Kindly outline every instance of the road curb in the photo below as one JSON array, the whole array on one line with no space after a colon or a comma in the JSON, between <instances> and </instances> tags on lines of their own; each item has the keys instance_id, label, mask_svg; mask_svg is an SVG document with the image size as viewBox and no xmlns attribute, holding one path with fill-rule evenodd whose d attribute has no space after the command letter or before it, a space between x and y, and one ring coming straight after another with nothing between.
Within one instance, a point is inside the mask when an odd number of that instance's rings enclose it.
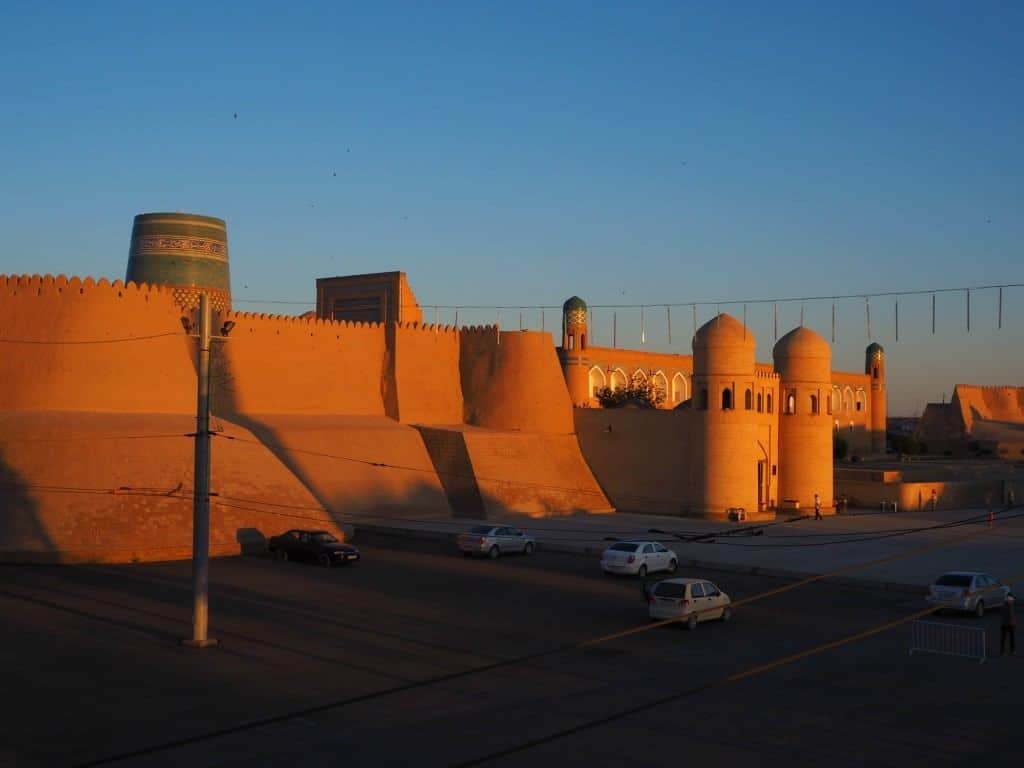
<instances>
[{"instance_id":1,"label":"road curb","mask_svg":"<svg viewBox=\"0 0 1024 768\"><path fill-rule=\"evenodd\" d=\"M799 580L822 576L818 573L691 558L680 558L679 564L685 567L719 572L766 576L772 578ZM865 579L848 576L830 576L821 580L834 584L861 589L869 589L908 594L921 595L927 590L927 586L890 581ZM400 538L450 542L454 545L458 532L451 532L381 525L361 524L357 529L379 535ZM598 545L546 542L537 539L537 551L580 557L596 558L605 550L605 544Z\"/></svg>"}]
</instances>

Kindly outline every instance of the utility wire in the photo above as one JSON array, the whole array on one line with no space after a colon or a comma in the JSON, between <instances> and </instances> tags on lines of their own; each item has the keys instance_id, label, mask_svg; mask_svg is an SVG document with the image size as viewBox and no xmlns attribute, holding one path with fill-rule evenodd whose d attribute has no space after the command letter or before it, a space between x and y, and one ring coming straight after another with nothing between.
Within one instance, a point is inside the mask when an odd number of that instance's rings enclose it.
<instances>
[{"instance_id":1,"label":"utility wire","mask_svg":"<svg viewBox=\"0 0 1024 768\"><path fill-rule=\"evenodd\" d=\"M865 292L845 294L794 296L763 298L661 301L638 303L589 304L587 308L608 309L634 309L667 307L714 306L752 304L766 304L888 297L926 295L1024 287L1024 283L1004 283L998 284L936 288ZM484 305L461 304L407 304L402 307L430 309L474 310L560 310L563 305L523 304ZM310 306L316 304L315 300L302 301L290 300L248 299L233 296L232 303L273 304Z\"/></svg>"},{"instance_id":2,"label":"utility wire","mask_svg":"<svg viewBox=\"0 0 1024 768\"><path fill-rule=\"evenodd\" d=\"M0 343L30 345L54 345L58 346L71 345L91 345L134 342L169 337L178 337L187 338L187 334L180 332L166 332L168 333L155 334L143 336L106 339L78 340L33 340L0 338Z\"/></svg>"}]
</instances>

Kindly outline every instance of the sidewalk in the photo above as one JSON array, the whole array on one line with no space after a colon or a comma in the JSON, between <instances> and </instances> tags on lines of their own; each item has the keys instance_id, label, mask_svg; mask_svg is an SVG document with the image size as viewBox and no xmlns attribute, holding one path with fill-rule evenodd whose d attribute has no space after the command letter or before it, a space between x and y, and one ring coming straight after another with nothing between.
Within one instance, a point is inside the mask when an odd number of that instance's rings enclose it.
<instances>
[{"instance_id":1,"label":"sidewalk","mask_svg":"<svg viewBox=\"0 0 1024 768\"><path fill-rule=\"evenodd\" d=\"M636 538L659 540L678 554L680 566L801 578L840 571L829 581L921 594L938 575L950 570L980 570L1009 581L1024 582L1024 506L996 512L990 526L986 510L974 509L931 512L877 513L861 510L816 521L810 518L779 518L773 523L735 523L638 514L577 515L539 519L513 515L489 521L443 517L419 519L379 519L356 523L356 529L386 535L447 541L454 548L454 536L480 523L514 525L537 540L539 550L594 558L596 568L601 553L613 540ZM907 529L927 528L974 518L968 525L902 533ZM715 534L711 541L685 541L680 538ZM862 565L888 559L869 568Z\"/></svg>"}]
</instances>

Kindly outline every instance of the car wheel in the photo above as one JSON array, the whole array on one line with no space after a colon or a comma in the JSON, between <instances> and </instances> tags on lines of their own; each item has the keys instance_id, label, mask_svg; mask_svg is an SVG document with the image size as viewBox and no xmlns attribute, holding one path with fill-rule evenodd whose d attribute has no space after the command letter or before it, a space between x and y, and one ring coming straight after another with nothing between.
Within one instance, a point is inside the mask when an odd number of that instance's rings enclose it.
<instances>
[{"instance_id":1,"label":"car wheel","mask_svg":"<svg viewBox=\"0 0 1024 768\"><path fill-rule=\"evenodd\" d=\"M983 600L978 600L976 605L974 611L976 617L980 618L984 617L985 611L985 605Z\"/></svg>"},{"instance_id":2,"label":"car wheel","mask_svg":"<svg viewBox=\"0 0 1024 768\"><path fill-rule=\"evenodd\" d=\"M672 573L676 572L677 565L677 561L673 558L668 562L667 572Z\"/></svg>"},{"instance_id":3,"label":"car wheel","mask_svg":"<svg viewBox=\"0 0 1024 768\"><path fill-rule=\"evenodd\" d=\"M686 623L687 629L691 631L695 630L697 628L698 620L696 613L690 615Z\"/></svg>"},{"instance_id":4,"label":"car wheel","mask_svg":"<svg viewBox=\"0 0 1024 768\"><path fill-rule=\"evenodd\" d=\"M275 553L276 558L281 561L286 561L289 559L287 551L281 549L277 549Z\"/></svg>"},{"instance_id":5,"label":"car wheel","mask_svg":"<svg viewBox=\"0 0 1024 768\"><path fill-rule=\"evenodd\" d=\"M731 607L726 606L723 611L721 618L723 622L729 622L732 617L732 612Z\"/></svg>"},{"instance_id":6,"label":"car wheel","mask_svg":"<svg viewBox=\"0 0 1024 768\"><path fill-rule=\"evenodd\" d=\"M492 559L496 559L500 553L499 549L497 545L493 545L488 552L488 556Z\"/></svg>"},{"instance_id":7,"label":"car wheel","mask_svg":"<svg viewBox=\"0 0 1024 768\"><path fill-rule=\"evenodd\" d=\"M318 558L319 564L324 567L331 567L332 563L330 554L321 554Z\"/></svg>"},{"instance_id":8,"label":"car wheel","mask_svg":"<svg viewBox=\"0 0 1024 768\"><path fill-rule=\"evenodd\" d=\"M641 578L646 578L648 571L646 564L642 564L639 568L637 574Z\"/></svg>"},{"instance_id":9,"label":"car wheel","mask_svg":"<svg viewBox=\"0 0 1024 768\"><path fill-rule=\"evenodd\" d=\"M534 544L531 542L527 542L523 550L525 555L529 556L534 553Z\"/></svg>"}]
</instances>

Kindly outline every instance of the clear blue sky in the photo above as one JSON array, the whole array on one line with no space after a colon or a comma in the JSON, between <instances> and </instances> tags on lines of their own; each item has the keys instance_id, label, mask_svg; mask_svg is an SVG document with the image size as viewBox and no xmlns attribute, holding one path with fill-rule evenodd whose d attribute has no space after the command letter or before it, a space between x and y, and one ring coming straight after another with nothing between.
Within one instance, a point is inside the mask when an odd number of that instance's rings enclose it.
<instances>
[{"instance_id":1,"label":"clear blue sky","mask_svg":"<svg viewBox=\"0 0 1024 768\"><path fill-rule=\"evenodd\" d=\"M310 300L318 276L402 269L424 304L558 304L574 293L595 304L832 294L1024 281L1022 258L1024 167L1024 4L1006 3L384 3L301 2L49 3L0 1L0 221L4 232L0 271L123 277L133 214L182 209L228 220L234 293L240 309L272 310L247 299ZM873 303L872 330L890 354L890 413L910 415L960 382L1024 384L1024 288L1006 293L1002 332L995 333L995 294L972 295L972 333L965 333L963 296L940 297L938 333L932 338L927 298L900 304L901 340L893 339L892 301ZM862 300L841 303L836 366L857 369L867 342ZM761 360L771 358L770 308L750 308ZM619 345L639 345L639 312L619 311ZM649 310L647 347L668 349L663 310ZM693 323L687 309L674 312L673 350L686 352ZM829 336L832 303L806 306L806 323ZM596 342L610 343L611 313L595 313ZM780 332L798 323L799 306L780 307ZM464 313L460 321L494 322L494 312ZM502 324L518 326L518 314L505 312Z\"/></svg>"}]
</instances>

